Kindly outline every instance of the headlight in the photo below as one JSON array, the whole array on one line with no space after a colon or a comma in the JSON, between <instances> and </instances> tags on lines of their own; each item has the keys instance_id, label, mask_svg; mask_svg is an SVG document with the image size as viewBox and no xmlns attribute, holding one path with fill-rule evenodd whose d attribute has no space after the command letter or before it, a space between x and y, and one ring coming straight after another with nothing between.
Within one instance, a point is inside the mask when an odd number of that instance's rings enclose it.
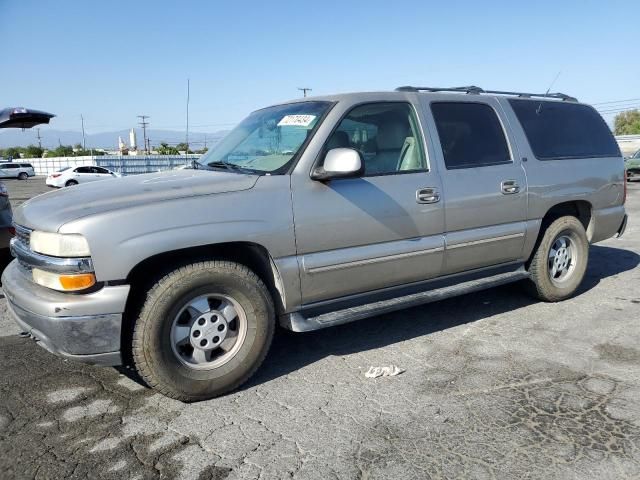
<instances>
[{"instance_id":1,"label":"headlight","mask_svg":"<svg viewBox=\"0 0 640 480\"><path fill-rule=\"evenodd\" d=\"M34 283L41 285L45 287L60 291L75 291L84 290L96 284L96 280L93 273L73 274L58 274L49 272L34 268L32 271L32 276Z\"/></svg>"},{"instance_id":2,"label":"headlight","mask_svg":"<svg viewBox=\"0 0 640 480\"><path fill-rule=\"evenodd\" d=\"M58 257L85 257L90 256L89 246L87 241L81 234L62 234L36 231L32 231L30 238L30 248L34 251L43 254Z\"/></svg>"}]
</instances>

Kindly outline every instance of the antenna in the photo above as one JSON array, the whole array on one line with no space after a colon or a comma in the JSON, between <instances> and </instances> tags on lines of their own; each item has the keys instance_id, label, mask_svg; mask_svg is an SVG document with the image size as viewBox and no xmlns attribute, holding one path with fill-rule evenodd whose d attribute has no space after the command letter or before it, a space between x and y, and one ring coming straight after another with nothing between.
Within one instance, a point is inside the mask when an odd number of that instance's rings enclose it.
<instances>
[{"instance_id":1,"label":"antenna","mask_svg":"<svg viewBox=\"0 0 640 480\"><path fill-rule=\"evenodd\" d=\"M312 91L312 88L304 87L297 87L298 90L303 92L303 96L306 97L307 97L307 93L308 91Z\"/></svg>"},{"instance_id":2,"label":"antenna","mask_svg":"<svg viewBox=\"0 0 640 480\"><path fill-rule=\"evenodd\" d=\"M551 89L561 74L563 72L559 71L556 75L551 83L545 93L545 95L546 97L549 93Z\"/></svg>"}]
</instances>

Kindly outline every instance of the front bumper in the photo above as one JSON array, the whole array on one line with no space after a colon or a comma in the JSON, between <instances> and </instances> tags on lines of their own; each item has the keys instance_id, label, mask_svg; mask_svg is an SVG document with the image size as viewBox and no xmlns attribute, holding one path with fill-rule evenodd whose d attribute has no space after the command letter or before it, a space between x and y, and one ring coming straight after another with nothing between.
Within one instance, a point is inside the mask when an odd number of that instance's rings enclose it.
<instances>
[{"instance_id":1,"label":"front bumper","mask_svg":"<svg viewBox=\"0 0 640 480\"><path fill-rule=\"evenodd\" d=\"M34 284L18 266L18 262L14 259L2 274L2 285L7 301L8 308L17 324L31 335L42 346L51 352L63 357L87 363L103 365L118 365L122 363L120 347L122 316L130 288L126 285L105 287L95 292L87 294L73 294L58 292Z\"/></svg>"}]
</instances>

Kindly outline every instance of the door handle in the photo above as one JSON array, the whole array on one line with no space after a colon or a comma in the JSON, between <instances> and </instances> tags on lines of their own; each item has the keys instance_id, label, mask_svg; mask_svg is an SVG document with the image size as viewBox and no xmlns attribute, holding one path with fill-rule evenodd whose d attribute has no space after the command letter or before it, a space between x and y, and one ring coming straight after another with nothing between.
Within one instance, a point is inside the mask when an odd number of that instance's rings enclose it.
<instances>
[{"instance_id":1,"label":"door handle","mask_svg":"<svg viewBox=\"0 0 640 480\"><path fill-rule=\"evenodd\" d=\"M503 195L514 194L519 193L520 189L520 187L517 182L516 180L504 180L501 184L501 191Z\"/></svg>"},{"instance_id":2,"label":"door handle","mask_svg":"<svg viewBox=\"0 0 640 480\"><path fill-rule=\"evenodd\" d=\"M440 198L439 192L434 188L424 188L416 191L416 202L422 204L430 204L439 202Z\"/></svg>"}]
</instances>

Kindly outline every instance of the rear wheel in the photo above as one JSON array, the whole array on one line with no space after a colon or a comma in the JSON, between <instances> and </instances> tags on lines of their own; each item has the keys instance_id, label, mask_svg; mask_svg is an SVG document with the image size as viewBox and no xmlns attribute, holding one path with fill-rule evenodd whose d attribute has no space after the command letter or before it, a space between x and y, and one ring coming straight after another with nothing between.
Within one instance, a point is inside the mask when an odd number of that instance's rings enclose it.
<instances>
[{"instance_id":1,"label":"rear wheel","mask_svg":"<svg viewBox=\"0 0 640 480\"><path fill-rule=\"evenodd\" d=\"M528 284L530 292L540 300L551 302L563 300L573 295L582 281L587 267L589 249L589 245L585 230L581 222L573 216L564 216L553 221L545 231L529 266L530 280Z\"/></svg>"},{"instance_id":2,"label":"rear wheel","mask_svg":"<svg viewBox=\"0 0 640 480\"><path fill-rule=\"evenodd\" d=\"M168 274L152 287L134 327L132 352L135 366L140 374L149 385L165 395L183 401L196 401L216 397L237 388L255 372L265 358L271 343L275 327L275 317L272 299L263 282L246 266L226 261L205 261L184 266Z\"/></svg>"},{"instance_id":3,"label":"rear wheel","mask_svg":"<svg viewBox=\"0 0 640 480\"><path fill-rule=\"evenodd\" d=\"M20 180L27 180L28 178L28 174L24 172L19 173L19 174L17 178Z\"/></svg>"},{"instance_id":4,"label":"rear wheel","mask_svg":"<svg viewBox=\"0 0 640 480\"><path fill-rule=\"evenodd\" d=\"M67 187L78 185L78 182L75 180L68 180L65 184L66 188Z\"/></svg>"}]
</instances>

